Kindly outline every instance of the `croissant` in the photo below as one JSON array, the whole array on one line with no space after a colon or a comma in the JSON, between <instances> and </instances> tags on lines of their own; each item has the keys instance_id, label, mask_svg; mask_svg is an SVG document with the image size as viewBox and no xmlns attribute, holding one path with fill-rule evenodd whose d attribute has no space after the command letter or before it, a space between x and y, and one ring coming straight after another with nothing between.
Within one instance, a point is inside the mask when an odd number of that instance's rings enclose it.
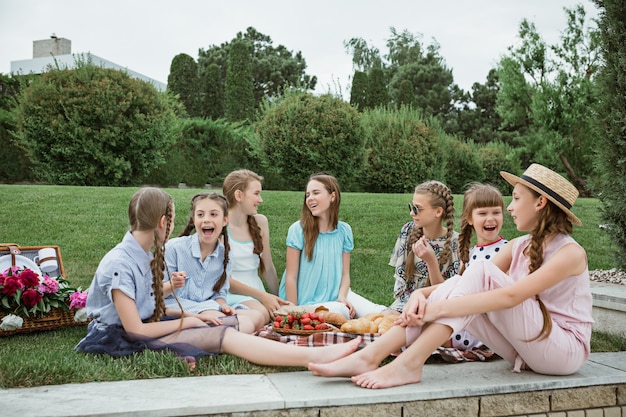
<instances>
[{"instance_id":1,"label":"croissant","mask_svg":"<svg viewBox=\"0 0 626 417\"><path fill-rule=\"evenodd\" d=\"M362 318L349 320L342 325L340 329L342 332L362 334L367 333L377 333L378 329L378 325L369 319L369 318L363 317Z\"/></svg>"},{"instance_id":2,"label":"croissant","mask_svg":"<svg viewBox=\"0 0 626 417\"><path fill-rule=\"evenodd\" d=\"M327 311L319 311L318 313L320 317L323 317L325 322L339 326L343 325L347 320L342 314L336 313L331 312L326 310Z\"/></svg>"},{"instance_id":3,"label":"croissant","mask_svg":"<svg viewBox=\"0 0 626 417\"><path fill-rule=\"evenodd\" d=\"M392 316L384 316L380 321L378 324L378 333L382 334L389 330L394 324L396 317Z\"/></svg>"}]
</instances>

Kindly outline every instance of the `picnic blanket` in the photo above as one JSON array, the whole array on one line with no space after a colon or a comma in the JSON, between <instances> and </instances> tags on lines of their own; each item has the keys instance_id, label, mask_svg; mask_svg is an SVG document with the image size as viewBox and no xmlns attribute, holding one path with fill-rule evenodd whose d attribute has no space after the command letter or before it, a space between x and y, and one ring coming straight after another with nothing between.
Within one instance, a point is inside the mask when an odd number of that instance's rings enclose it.
<instances>
[{"instance_id":1,"label":"picnic blanket","mask_svg":"<svg viewBox=\"0 0 626 417\"><path fill-rule=\"evenodd\" d=\"M361 349L373 342L381 336L377 333L357 334L341 332L324 332L314 333L310 335L284 335L274 332L271 323L255 333L258 336L288 344L307 347L317 347L340 343L344 343L354 339L360 336L362 339L358 349ZM486 346L481 344L481 346L465 351L453 348L445 348L441 347L434 351L428 362L441 361L449 363L467 362L474 361L486 361L498 356Z\"/></svg>"}]
</instances>

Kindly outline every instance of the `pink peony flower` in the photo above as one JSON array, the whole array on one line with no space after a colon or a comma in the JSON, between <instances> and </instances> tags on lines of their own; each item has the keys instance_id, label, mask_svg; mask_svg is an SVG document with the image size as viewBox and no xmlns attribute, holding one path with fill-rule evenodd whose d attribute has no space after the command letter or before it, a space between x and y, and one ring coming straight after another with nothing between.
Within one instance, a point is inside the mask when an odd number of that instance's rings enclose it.
<instances>
[{"instance_id":1,"label":"pink peony flower","mask_svg":"<svg viewBox=\"0 0 626 417\"><path fill-rule=\"evenodd\" d=\"M77 291L71 294L70 295L70 309L80 309L85 308L88 293L85 291L79 292L81 291Z\"/></svg>"},{"instance_id":2,"label":"pink peony flower","mask_svg":"<svg viewBox=\"0 0 626 417\"><path fill-rule=\"evenodd\" d=\"M44 293L56 293L59 289L59 284L57 280L48 276L45 276L43 283L40 284L39 287L40 292Z\"/></svg>"}]
</instances>

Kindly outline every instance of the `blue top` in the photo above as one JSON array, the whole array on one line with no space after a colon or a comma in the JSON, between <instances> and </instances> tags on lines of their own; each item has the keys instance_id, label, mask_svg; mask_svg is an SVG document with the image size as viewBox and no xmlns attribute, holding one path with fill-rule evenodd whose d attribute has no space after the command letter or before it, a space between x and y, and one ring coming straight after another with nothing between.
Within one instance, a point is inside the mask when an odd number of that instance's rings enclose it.
<instances>
[{"instance_id":1,"label":"blue top","mask_svg":"<svg viewBox=\"0 0 626 417\"><path fill-rule=\"evenodd\" d=\"M177 271L184 271L188 275L183 287L176 290L176 295L185 311L193 313L199 313L206 310L220 310L219 304L215 301L218 297L226 300L230 282L228 278L218 293L214 292L213 287L222 275L225 250L223 243L218 240L216 249L202 262L198 235L194 233L193 235L174 238L165 243L165 260L170 274ZM165 299L166 308L181 309L172 295L171 295ZM227 266L227 278L232 274L232 265L230 261ZM165 281L169 280L166 270Z\"/></svg>"},{"instance_id":2,"label":"blue top","mask_svg":"<svg viewBox=\"0 0 626 417\"><path fill-rule=\"evenodd\" d=\"M297 284L298 305L308 305L332 301L338 298L343 270L342 253L350 253L354 248L352 229L349 224L339 221L336 229L328 232L320 232L316 241L313 253L313 259L309 261L304 251L304 234L301 223L297 221L290 226L286 241L287 246L301 251ZM286 270L283 275L279 289L279 296L286 300L285 280Z\"/></svg>"},{"instance_id":3,"label":"blue top","mask_svg":"<svg viewBox=\"0 0 626 417\"><path fill-rule=\"evenodd\" d=\"M95 328L102 328L112 325L121 325L121 321L112 299L112 290L117 289L135 301L141 319L146 320L152 316L155 308L155 302L152 287L152 273L150 267L150 263L153 257L151 252L146 252L129 231L125 235L122 241L105 255L100 262L88 291L88 295L86 305L89 315L94 319L89 327L89 333Z\"/></svg>"}]
</instances>

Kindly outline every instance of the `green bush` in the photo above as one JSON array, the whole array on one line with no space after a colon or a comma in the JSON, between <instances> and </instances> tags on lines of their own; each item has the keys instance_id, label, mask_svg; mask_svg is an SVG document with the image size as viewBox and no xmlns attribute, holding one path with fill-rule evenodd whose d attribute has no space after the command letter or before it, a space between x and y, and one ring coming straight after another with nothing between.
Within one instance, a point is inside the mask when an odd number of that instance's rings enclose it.
<instances>
[{"instance_id":1,"label":"green bush","mask_svg":"<svg viewBox=\"0 0 626 417\"><path fill-rule=\"evenodd\" d=\"M166 155L166 164L151 173L148 182L163 185L175 185L181 182L193 187L202 187L207 183L219 186L226 175L233 170L244 167L254 169L259 166L249 142L249 136L254 133L250 127L239 127L229 123L222 119L215 120L196 118L179 120L178 129L179 133L175 146L170 147Z\"/></svg>"},{"instance_id":2,"label":"green bush","mask_svg":"<svg viewBox=\"0 0 626 417\"><path fill-rule=\"evenodd\" d=\"M522 169L518 160L512 157L513 151L509 145L499 142L491 142L483 146L477 145L475 152L479 155L482 162L484 177L484 181L496 187L505 195L509 194L511 189L510 185L500 176L500 171L506 171L517 175L521 174Z\"/></svg>"},{"instance_id":3,"label":"green bush","mask_svg":"<svg viewBox=\"0 0 626 417\"><path fill-rule=\"evenodd\" d=\"M475 153L471 145L467 143L450 136L443 136L443 149L447 156L445 182L452 192L456 194L463 193L469 183L475 181L480 182L484 180L484 176L483 169L479 155Z\"/></svg>"},{"instance_id":4,"label":"green bush","mask_svg":"<svg viewBox=\"0 0 626 417\"><path fill-rule=\"evenodd\" d=\"M36 180L55 184L111 186L131 185L140 183L147 173L164 162L163 153L174 141L171 131L175 116L175 105L170 96L158 92L150 83L132 78L125 72L78 62L76 70L54 69L33 79L30 85L23 89L17 108L17 145L24 150L30 162L33 175Z\"/></svg>"},{"instance_id":5,"label":"green bush","mask_svg":"<svg viewBox=\"0 0 626 417\"><path fill-rule=\"evenodd\" d=\"M420 119L419 113L403 106L400 110L392 110L380 108L365 111L361 117L363 128L365 134L366 164L365 169L360 181L366 191L371 192L386 192L397 193L412 192L417 184L427 180L440 178L444 177L443 168L444 157L439 139L434 130L427 127Z\"/></svg>"},{"instance_id":6,"label":"green bush","mask_svg":"<svg viewBox=\"0 0 626 417\"><path fill-rule=\"evenodd\" d=\"M330 95L316 96L300 93L287 96L277 104L269 107L257 126L260 137L261 148L268 162L278 170L293 191L303 189L310 175L316 172L324 171L335 176L345 190L356 189L355 181L362 169L364 158L363 135L359 120L359 113L347 103Z\"/></svg>"}]
</instances>

